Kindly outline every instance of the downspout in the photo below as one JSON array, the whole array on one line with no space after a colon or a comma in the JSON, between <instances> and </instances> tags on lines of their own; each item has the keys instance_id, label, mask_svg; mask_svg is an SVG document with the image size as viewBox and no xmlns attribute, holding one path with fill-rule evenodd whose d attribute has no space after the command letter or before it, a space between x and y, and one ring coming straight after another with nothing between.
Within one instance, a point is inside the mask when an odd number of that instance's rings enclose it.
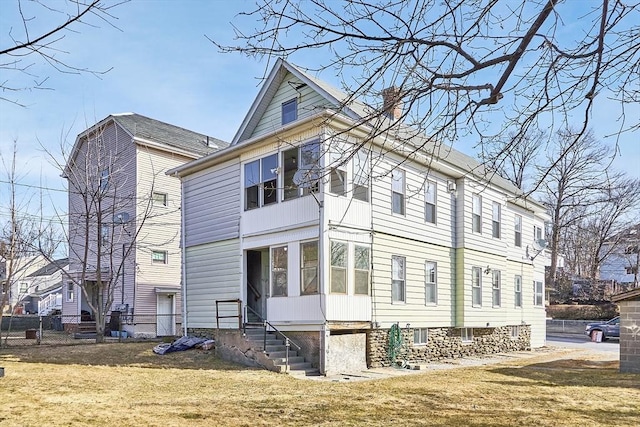
<instances>
[{"instance_id":1,"label":"downspout","mask_svg":"<svg viewBox=\"0 0 640 427\"><path fill-rule=\"evenodd\" d=\"M184 213L185 212L184 205L184 182L181 178L181 210L180 215L181 219L180 223L181 235L180 237L181 245L181 295L182 320L183 336L187 336L187 314L186 303L187 299L186 280L186 258L185 254L186 250L185 243L185 233L184 226L185 222Z\"/></svg>"}]
</instances>

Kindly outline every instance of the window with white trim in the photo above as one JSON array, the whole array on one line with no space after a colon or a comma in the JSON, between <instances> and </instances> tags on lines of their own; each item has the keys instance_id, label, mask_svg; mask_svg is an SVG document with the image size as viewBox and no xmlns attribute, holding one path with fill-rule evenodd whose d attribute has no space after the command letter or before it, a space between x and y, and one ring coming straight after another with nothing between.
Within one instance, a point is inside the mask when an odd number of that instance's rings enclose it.
<instances>
[{"instance_id":1,"label":"window with white trim","mask_svg":"<svg viewBox=\"0 0 640 427\"><path fill-rule=\"evenodd\" d=\"M522 247L522 216L517 214L516 213L514 220L514 233L515 231L514 243L516 247Z\"/></svg>"},{"instance_id":2,"label":"window with white trim","mask_svg":"<svg viewBox=\"0 0 640 427\"><path fill-rule=\"evenodd\" d=\"M70 281L66 283L65 296L65 301L68 302L73 302L74 300L74 283Z\"/></svg>"},{"instance_id":3,"label":"window with white trim","mask_svg":"<svg viewBox=\"0 0 640 427\"><path fill-rule=\"evenodd\" d=\"M109 168L102 170L100 175L99 182L99 186L101 191L103 191L107 190L109 182Z\"/></svg>"},{"instance_id":4,"label":"window with white trim","mask_svg":"<svg viewBox=\"0 0 640 427\"><path fill-rule=\"evenodd\" d=\"M168 256L167 251L152 250L152 263L155 264L167 264L168 262Z\"/></svg>"},{"instance_id":5,"label":"window with white trim","mask_svg":"<svg viewBox=\"0 0 640 427\"><path fill-rule=\"evenodd\" d=\"M478 194L472 194L472 232L477 233L482 233L482 197Z\"/></svg>"},{"instance_id":6,"label":"window with white trim","mask_svg":"<svg viewBox=\"0 0 640 427\"><path fill-rule=\"evenodd\" d=\"M100 233L101 231L101 242L102 246L107 246L109 243L110 226L107 224L103 224L102 223Z\"/></svg>"},{"instance_id":7,"label":"window with white trim","mask_svg":"<svg viewBox=\"0 0 640 427\"><path fill-rule=\"evenodd\" d=\"M331 141L330 154L329 188L329 191L333 194L341 196L345 196L347 192L347 164L343 159L346 149L345 142L340 140L335 139Z\"/></svg>"},{"instance_id":8,"label":"window with white trim","mask_svg":"<svg viewBox=\"0 0 640 427\"><path fill-rule=\"evenodd\" d=\"M501 272L498 270L492 270L492 307L500 307L501 303Z\"/></svg>"},{"instance_id":9,"label":"window with white trim","mask_svg":"<svg viewBox=\"0 0 640 427\"><path fill-rule=\"evenodd\" d=\"M514 291L515 289L514 303L516 308L521 308L522 306L522 276L518 275L516 275L514 281Z\"/></svg>"},{"instance_id":10,"label":"window with white trim","mask_svg":"<svg viewBox=\"0 0 640 427\"><path fill-rule=\"evenodd\" d=\"M512 326L510 326L510 338L514 340L518 339L520 334L520 326L516 325Z\"/></svg>"},{"instance_id":11,"label":"window with white trim","mask_svg":"<svg viewBox=\"0 0 640 427\"><path fill-rule=\"evenodd\" d=\"M473 328L461 328L461 339L462 343L468 344L473 342Z\"/></svg>"},{"instance_id":12,"label":"window with white trim","mask_svg":"<svg viewBox=\"0 0 640 427\"><path fill-rule=\"evenodd\" d=\"M501 238L501 205L497 202L492 202L492 238Z\"/></svg>"},{"instance_id":13,"label":"window with white trim","mask_svg":"<svg viewBox=\"0 0 640 427\"><path fill-rule=\"evenodd\" d=\"M534 240L537 241L542 240L543 238L542 228L538 226L534 226Z\"/></svg>"},{"instance_id":14,"label":"window with white trim","mask_svg":"<svg viewBox=\"0 0 640 427\"><path fill-rule=\"evenodd\" d=\"M406 302L406 268L405 270L406 262L406 258L399 256L392 256L392 302Z\"/></svg>"},{"instance_id":15,"label":"window with white trim","mask_svg":"<svg viewBox=\"0 0 640 427\"><path fill-rule=\"evenodd\" d=\"M24 294L27 293L29 285L29 283L27 282L20 282L19 288L19 292L20 294Z\"/></svg>"},{"instance_id":16,"label":"window with white trim","mask_svg":"<svg viewBox=\"0 0 640 427\"><path fill-rule=\"evenodd\" d=\"M271 248L271 297L277 297L282 296L286 297L288 294L288 250L287 246L283 246L279 247L275 247Z\"/></svg>"},{"instance_id":17,"label":"window with white trim","mask_svg":"<svg viewBox=\"0 0 640 427\"><path fill-rule=\"evenodd\" d=\"M153 206L162 207L167 207L168 205L168 197L167 193L158 192L154 191L152 194L152 200Z\"/></svg>"},{"instance_id":18,"label":"window with white trim","mask_svg":"<svg viewBox=\"0 0 640 427\"><path fill-rule=\"evenodd\" d=\"M330 241L331 255L330 280L330 292L332 293L347 294L347 268L348 248L347 243L335 241Z\"/></svg>"},{"instance_id":19,"label":"window with white trim","mask_svg":"<svg viewBox=\"0 0 640 427\"><path fill-rule=\"evenodd\" d=\"M278 162L278 155L275 154L244 164L245 207L246 211L277 202L277 184Z\"/></svg>"},{"instance_id":20,"label":"window with white trim","mask_svg":"<svg viewBox=\"0 0 640 427\"><path fill-rule=\"evenodd\" d=\"M317 180L319 177L320 141L316 140L297 147L286 150L282 153L283 176L283 200L288 200L318 191L318 185ZM311 182L305 182L301 186L294 182L294 177L298 170L304 170L303 181L307 179Z\"/></svg>"},{"instance_id":21,"label":"window with white trim","mask_svg":"<svg viewBox=\"0 0 640 427\"><path fill-rule=\"evenodd\" d=\"M297 118L297 98L293 98L283 103L281 107L281 115L282 119L281 121L282 125L285 125L296 120Z\"/></svg>"},{"instance_id":22,"label":"window with white trim","mask_svg":"<svg viewBox=\"0 0 640 427\"><path fill-rule=\"evenodd\" d=\"M482 305L482 267L472 267L472 306L481 307Z\"/></svg>"},{"instance_id":23,"label":"window with white trim","mask_svg":"<svg viewBox=\"0 0 640 427\"><path fill-rule=\"evenodd\" d=\"M418 346L421 345L426 345L428 342L428 328L415 328L414 331L414 345Z\"/></svg>"},{"instance_id":24,"label":"window with white trim","mask_svg":"<svg viewBox=\"0 0 640 427\"><path fill-rule=\"evenodd\" d=\"M427 181L425 185L425 222L436 224L436 203L437 187L435 182Z\"/></svg>"},{"instance_id":25,"label":"window with white trim","mask_svg":"<svg viewBox=\"0 0 640 427\"><path fill-rule=\"evenodd\" d=\"M428 261L425 264L425 303L429 305L430 304L437 304L437 263Z\"/></svg>"},{"instance_id":26,"label":"window with white trim","mask_svg":"<svg viewBox=\"0 0 640 427\"><path fill-rule=\"evenodd\" d=\"M370 251L369 247L356 245L354 247L354 278L355 282L354 290L354 294L359 295L369 295L370 269Z\"/></svg>"},{"instance_id":27,"label":"window with white trim","mask_svg":"<svg viewBox=\"0 0 640 427\"><path fill-rule=\"evenodd\" d=\"M405 191L405 171L396 168L392 171L391 175L392 181L392 212L396 214L405 215L406 208Z\"/></svg>"},{"instance_id":28,"label":"window with white trim","mask_svg":"<svg viewBox=\"0 0 640 427\"><path fill-rule=\"evenodd\" d=\"M361 201L368 202L369 200L369 181L370 183L368 160L369 154L367 150L361 148L353 157L353 198Z\"/></svg>"},{"instance_id":29,"label":"window with white trim","mask_svg":"<svg viewBox=\"0 0 640 427\"><path fill-rule=\"evenodd\" d=\"M537 306L544 306L544 291L543 282L541 281L534 281L534 304Z\"/></svg>"},{"instance_id":30,"label":"window with white trim","mask_svg":"<svg viewBox=\"0 0 640 427\"><path fill-rule=\"evenodd\" d=\"M300 244L301 260L301 295L318 294L318 241L313 241L311 242L304 242Z\"/></svg>"}]
</instances>

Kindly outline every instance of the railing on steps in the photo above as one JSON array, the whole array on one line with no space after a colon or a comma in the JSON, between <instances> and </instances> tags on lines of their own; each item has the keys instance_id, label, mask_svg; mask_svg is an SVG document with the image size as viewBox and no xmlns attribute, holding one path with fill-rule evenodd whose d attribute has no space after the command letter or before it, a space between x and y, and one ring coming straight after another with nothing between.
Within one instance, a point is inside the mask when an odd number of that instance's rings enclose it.
<instances>
[{"instance_id":1,"label":"railing on steps","mask_svg":"<svg viewBox=\"0 0 640 427\"><path fill-rule=\"evenodd\" d=\"M274 332L276 336L280 335L285 341L285 372L289 372L289 349L293 346L298 352L302 348L281 331L279 330L249 306L245 304L245 320L249 319L250 315L253 315L257 317L262 325L263 331L263 352L266 353L266 348L267 332ZM243 326L243 335L246 335L246 327L248 322L246 320Z\"/></svg>"}]
</instances>

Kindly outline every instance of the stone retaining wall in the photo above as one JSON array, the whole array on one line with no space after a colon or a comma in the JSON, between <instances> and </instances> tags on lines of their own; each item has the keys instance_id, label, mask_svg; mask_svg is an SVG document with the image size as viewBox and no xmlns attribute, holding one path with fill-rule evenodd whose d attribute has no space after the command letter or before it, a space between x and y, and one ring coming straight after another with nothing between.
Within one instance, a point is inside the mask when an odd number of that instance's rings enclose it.
<instances>
[{"instance_id":1,"label":"stone retaining wall","mask_svg":"<svg viewBox=\"0 0 640 427\"><path fill-rule=\"evenodd\" d=\"M530 350L530 325L516 325L520 327L518 338L511 338L511 326L492 328L473 328L473 340L469 343L463 343L461 337L461 328L429 328L427 344L422 345L414 345L414 328L401 328L403 345L399 350L395 362L419 363L447 359L515 351ZM388 355L389 329L378 329L367 332L367 363L369 367L379 367L392 366Z\"/></svg>"}]
</instances>

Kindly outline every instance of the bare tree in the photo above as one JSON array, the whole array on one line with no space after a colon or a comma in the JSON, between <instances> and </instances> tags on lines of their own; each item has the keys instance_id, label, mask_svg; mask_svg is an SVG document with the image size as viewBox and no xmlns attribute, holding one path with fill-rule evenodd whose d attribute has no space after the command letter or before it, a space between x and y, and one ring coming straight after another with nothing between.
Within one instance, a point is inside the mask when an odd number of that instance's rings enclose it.
<instances>
[{"instance_id":1,"label":"bare tree","mask_svg":"<svg viewBox=\"0 0 640 427\"><path fill-rule=\"evenodd\" d=\"M129 0L68 0L64 2L49 2L38 0L31 1L15 0L15 7L12 11L8 0L2 3L3 15L16 14L20 26L8 28L1 39L0 52L0 70L5 76L0 83L0 90L7 95L27 90L48 90L53 89L47 84L49 72L39 68L43 65L56 72L68 74L81 74L86 73L98 76L110 70L93 70L84 66L74 64L67 59L68 52L62 50L62 41L67 35L79 32L81 28L96 27L101 23L113 26L114 19L112 9ZM16 96L2 95L0 100L24 106Z\"/></svg>"},{"instance_id":2,"label":"bare tree","mask_svg":"<svg viewBox=\"0 0 640 427\"><path fill-rule=\"evenodd\" d=\"M69 243L69 271L63 271L64 280L79 289L96 322L96 342L104 341L107 320L114 307L125 302L125 271L135 271L136 265L132 255L153 227L149 221L168 214L169 209L153 213L152 197L155 179L144 183L136 182L136 146L128 139L118 139L113 132L108 130L107 125L99 124L80 136L71 150L63 146L61 161L49 153L50 158L62 172L68 183L69 205L67 234L65 238ZM151 165L143 165L150 168L155 176L163 172ZM176 233L159 245L166 244L178 237ZM128 301L135 300L135 292L132 297L128 294Z\"/></svg>"},{"instance_id":3,"label":"bare tree","mask_svg":"<svg viewBox=\"0 0 640 427\"><path fill-rule=\"evenodd\" d=\"M536 168L538 155L542 147L547 146L548 136L546 132L538 130L532 130L528 134L509 132L506 142L498 140L487 145L488 152L482 152L480 156L481 161L491 170L495 170L501 177L506 179L519 188L526 192L530 188L539 188L539 183Z\"/></svg>"},{"instance_id":4,"label":"bare tree","mask_svg":"<svg viewBox=\"0 0 640 427\"><path fill-rule=\"evenodd\" d=\"M579 261L581 251L587 251L582 240L585 236L573 235L575 230L593 218L594 211L603 207L606 203L611 202L614 211L620 213L612 214L614 223L620 219L620 215L629 209L625 199L624 204L625 208L621 210L615 205L621 203L619 191L626 186L622 184L620 174L608 172L606 160L609 154L609 148L600 144L589 132L575 143L575 132L569 129L557 134L557 141L554 147L546 153L548 164L554 165L549 169L539 167L540 175L545 177L541 187L543 202L548 208L551 218L550 242L551 262L549 277L552 286L556 276L559 255L568 257L569 264L584 266ZM607 231L614 225L609 221L610 225L604 227ZM576 252L571 249L578 248Z\"/></svg>"},{"instance_id":5,"label":"bare tree","mask_svg":"<svg viewBox=\"0 0 640 427\"><path fill-rule=\"evenodd\" d=\"M52 257L59 245L60 240L51 221L45 221L40 213L42 209L35 209L33 195L28 192L20 192L18 188L21 178L17 172L16 167L17 141L14 141L11 157L7 158L0 152L0 156L6 177L5 186L6 191L0 191L0 196L6 193L6 197L0 197L0 211L7 219L0 222L0 318L7 307L13 315L15 306L20 300L21 295L17 284L19 280L30 271L42 266ZM8 327L5 338L7 338L10 331ZM41 248L41 252L35 250L36 246ZM2 346L2 336L0 336L0 346Z\"/></svg>"},{"instance_id":6,"label":"bare tree","mask_svg":"<svg viewBox=\"0 0 640 427\"><path fill-rule=\"evenodd\" d=\"M627 116L640 100L638 64L640 60L640 3L605 0L583 3L554 0L511 1L419 0L408 2L401 0L306 1L260 0L254 10L240 15L235 25L237 44L230 46L211 41L221 50L268 58L318 51L329 54L330 59L308 71L336 72L348 97L343 101L347 108L359 99L374 107L362 121L376 124L378 133L387 132L400 121L430 137L422 139L418 148L440 155L440 144L454 145L459 139L472 135L481 145L511 131L517 136L528 134L531 129L546 129L552 134L568 125L571 117L582 117L569 150L586 134L596 104L612 99L618 107L619 121L618 134L639 130L640 122ZM383 89L393 87L405 107L398 122L385 121L388 110L380 100ZM570 22L572 33L567 36L565 29ZM565 154L558 153L551 166Z\"/></svg>"}]
</instances>

